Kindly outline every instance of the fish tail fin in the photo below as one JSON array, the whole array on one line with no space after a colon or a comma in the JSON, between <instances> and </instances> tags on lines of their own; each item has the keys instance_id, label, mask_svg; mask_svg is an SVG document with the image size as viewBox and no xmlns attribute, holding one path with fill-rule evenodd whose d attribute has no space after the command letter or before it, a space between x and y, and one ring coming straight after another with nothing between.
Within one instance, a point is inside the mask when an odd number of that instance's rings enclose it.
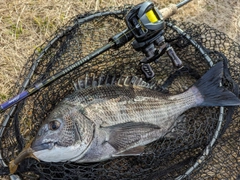
<instances>
[{"instance_id":1,"label":"fish tail fin","mask_svg":"<svg viewBox=\"0 0 240 180\"><path fill-rule=\"evenodd\" d=\"M221 80L223 75L223 62L219 62L214 66L195 83L193 87L195 86L201 94L201 99L198 103L199 106L236 106L240 105L240 101L238 97L230 91L221 86L220 85Z\"/></svg>"}]
</instances>

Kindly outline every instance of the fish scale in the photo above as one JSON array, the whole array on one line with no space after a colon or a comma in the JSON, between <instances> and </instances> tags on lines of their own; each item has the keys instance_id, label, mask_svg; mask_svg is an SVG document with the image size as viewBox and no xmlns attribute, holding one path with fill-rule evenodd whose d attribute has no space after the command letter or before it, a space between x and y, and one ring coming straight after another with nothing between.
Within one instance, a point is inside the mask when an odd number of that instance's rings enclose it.
<instances>
[{"instance_id":1,"label":"fish scale","mask_svg":"<svg viewBox=\"0 0 240 180\"><path fill-rule=\"evenodd\" d=\"M169 96L163 95L166 97L159 99L158 97L164 94L149 89L148 90L138 87L128 87L120 88L117 85L109 86L102 87L97 92L102 95L99 100L95 98L98 103L91 102L87 107L79 107L84 109L85 115L92 120L98 122L100 117L102 122L101 125L104 126L108 126L131 121L136 122L144 122L147 118L147 122L159 125L159 116L164 121L169 121L169 123L173 123L174 119L187 109L190 107L194 107L196 104L193 94L190 92L185 93L180 96ZM81 92L84 94L89 94L87 95L93 98L94 94L86 89L89 93ZM117 94L122 94L121 97L114 98L117 95L111 92L118 92ZM105 99L102 97L106 97ZM138 99L137 101L134 99Z\"/></svg>"}]
</instances>

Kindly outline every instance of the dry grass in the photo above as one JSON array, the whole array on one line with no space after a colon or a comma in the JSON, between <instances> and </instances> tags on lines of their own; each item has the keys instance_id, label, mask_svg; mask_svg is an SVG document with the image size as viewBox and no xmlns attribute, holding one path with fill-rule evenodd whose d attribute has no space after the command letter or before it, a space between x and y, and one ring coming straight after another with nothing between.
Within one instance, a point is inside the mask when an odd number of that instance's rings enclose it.
<instances>
[{"instance_id":1,"label":"dry grass","mask_svg":"<svg viewBox=\"0 0 240 180\"><path fill-rule=\"evenodd\" d=\"M17 79L20 71L30 55L33 53L34 49L43 43L56 29L64 24L72 17L80 13L92 10L98 10L104 7L113 6L120 6L125 4L129 4L130 1L124 0L72 0L65 1L63 0L26 0L22 1L16 0L0 0L0 103L6 100L10 97L10 91ZM224 0L194 0L190 3L181 9L178 14L174 16L175 19L201 23L203 22L208 24L227 34L236 41L240 43L240 15L236 12L240 12L240 4L239 0L226 1ZM156 3L159 4L159 8L163 7L171 3L176 3L180 0L155 0ZM130 3L135 4L142 2L141 0L134 0Z\"/></svg>"}]
</instances>

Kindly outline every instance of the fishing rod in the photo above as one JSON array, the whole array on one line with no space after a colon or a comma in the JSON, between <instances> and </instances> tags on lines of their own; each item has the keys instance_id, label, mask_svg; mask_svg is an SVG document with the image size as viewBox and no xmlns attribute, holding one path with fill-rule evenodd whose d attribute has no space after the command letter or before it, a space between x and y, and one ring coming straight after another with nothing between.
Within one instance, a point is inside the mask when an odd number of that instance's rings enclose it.
<instances>
[{"instance_id":1,"label":"fishing rod","mask_svg":"<svg viewBox=\"0 0 240 180\"><path fill-rule=\"evenodd\" d=\"M110 38L110 41L102 47L96 50L78 61L67 67L61 71L46 79L23 91L19 94L5 102L0 105L0 113L15 105L19 102L25 99L29 96L40 90L41 88L45 87L54 81L67 74L94 58L112 48L117 49L133 39L132 45L135 50L143 52L145 56L140 62L141 68L147 79L154 77L154 73L149 63L157 60L162 54L166 52L172 61L173 65L178 68L182 66L182 62L181 61L176 54L174 50L169 44L165 42L164 37L165 20L177 12L178 9L186 4L192 0L184 0L177 4L171 4L167 7L160 10L157 9L152 2L144 2L133 7L128 13L125 18L127 28L121 32ZM160 46L159 50L155 46Z\"/></svg>"}]
</instances>

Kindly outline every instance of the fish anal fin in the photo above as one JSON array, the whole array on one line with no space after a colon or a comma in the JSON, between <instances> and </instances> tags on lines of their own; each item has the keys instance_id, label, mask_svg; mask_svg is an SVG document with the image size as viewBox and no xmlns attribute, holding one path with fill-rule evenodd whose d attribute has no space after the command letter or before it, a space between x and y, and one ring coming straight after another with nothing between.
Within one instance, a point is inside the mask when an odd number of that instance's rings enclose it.
<instances>
[{"instance_id":1,"label":"fish anal fin","mask_svg":"<svg viewBox=\"0 0 240 180\"><path fill-rule=\"evenodd\" d=\"M135 147L122 152L117 154L114 154L113 157L129 156L137 156L143 153L144 152L145 146L137 146L139 147Z\"/></svg>"}]
</instances>

